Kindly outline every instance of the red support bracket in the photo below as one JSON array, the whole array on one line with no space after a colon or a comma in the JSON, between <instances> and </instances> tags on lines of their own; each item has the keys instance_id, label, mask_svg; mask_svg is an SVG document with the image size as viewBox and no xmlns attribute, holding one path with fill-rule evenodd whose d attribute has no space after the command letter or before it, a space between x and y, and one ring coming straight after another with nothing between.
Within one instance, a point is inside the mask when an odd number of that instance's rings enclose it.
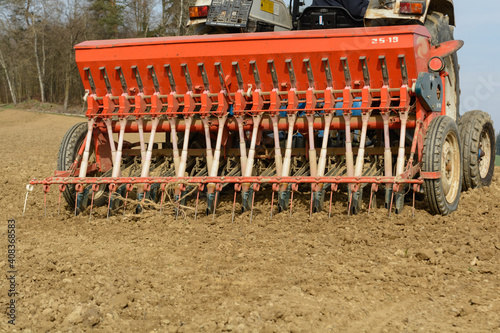
<instances>
[{"instance_id":1,"label":"red support bracket","mask_svg":"<svg viewBox=\"0 0 500 333\"><path fill-rule=\"evenodd\" d=\"M441 177L441 172L422 172L424 171L420 172L420 176L419 179L426 180L433 180L440 179Z\"/></svg>"},{"instance_id":2,"label":"red support bracket","mask_svg":"<svg viewBox=\"0 0 500 333\"><path fill-rule=\"evenodd\" d=\"M288 92L288 105L287 107L288 111L286 111L290 114L296 113L299 103L299 98L298 100L297 92L295 88L291 88Z\"/></svg>"},{"instance_id":3,"label":"red support bracket","mask_svg":"<svg viewBox=\"0 0 500 333\"><path fill-rule=\"evenodd\" d=\"M111 117L115 109L115 104L112 100L111 97L113 96L110 94L106 94L103 98L103 110L102 112L103 118L107 118Z\"/></svg>"},{"instance_id":4,"label":"red support bracket","mask_svg":"<svg viewBox=\"0 0 500 333\"><path fill-rule=\"evenodd\" d=\"M172 117L175 116L179 108L179 103L176 97L174 92L172 92L168 95L167 100L167 107L166 114L168 117Z\"/></svg>"},{"instance_id":5,"label":"red support bracket","mask_svg":"<svg viewBox=\"0 0 500 333\"><path fill-rule=\"evenodd\" d=\"M118 114L122 116L126 116L129 112L130 108L131 108L130 103L127 97L129 97L125 94L121 94L119 98L119 109Z\"/></svg>"},{"instance_id":6,"label":"red support bracket","mask_svg":"<svg viewBox=\"0 0 500 333\"><path fill-rule=\"evenodd\" d=\"M95 95L89 95L87 98L87 106L88 106L86 114L87 117L92 117L99 113L99 110L100 106L96 99L98 97Z\"/></svg>"},{"instance_id":7,"label":"red support bracket","mask_svg":"<svg viewBox=\"0 0 500 333\"><path fill-rule=\"evenodd\" d=\"M151 107L150 112L152 117L154 117L159 116L163 106L160 98L159 97L159 93L155 92L151 97Z\"/></svg>"},{"instance_id":8,"label":"red support bracket","mask_svg":"<svg viewBox=\"0 0 500 333\"><path fill-rule=\"evenodd\" d=\"M308 115L313 114L314 114L317 102L317 98L315 93L314 92L313 88L308 88L308 90L306 92L306 105L305 110Z\"/></svg>"}]
</instances>

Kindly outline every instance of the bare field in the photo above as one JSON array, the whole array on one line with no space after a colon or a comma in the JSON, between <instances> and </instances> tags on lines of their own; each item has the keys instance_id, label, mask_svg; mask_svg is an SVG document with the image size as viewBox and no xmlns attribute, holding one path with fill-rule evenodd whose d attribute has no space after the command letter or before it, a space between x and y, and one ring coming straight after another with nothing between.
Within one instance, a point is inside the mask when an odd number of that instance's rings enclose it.
<instances>
[{"instance_id":1,"label":"bare field","mask_svg":"<svg viewBox=\"0 0 500 333\"><path fill-rule=\"evenodd\" d=\"M160 216L157 211L147 211L140 216L112 217L106 222L105 208L97 209L91 222L86 214L75 218L68 207L57 217L58 188L52 188L48 197L48 216L44 217L42 189L38 188L29 196L26 216L22 217L25 187L31 177L44 178L53 174L60 142L65 132L82 118L35 113L9 109L0 112L0 171L0 268L3 277L7 272L7 219L16 219L17 317L15 326L8 325L6 314L0 320L0 331L53 332L81 331L128 332L485 332L500 331L500 184L497 167L493 186L463 193L459 211L447 217L429 215L423 201L418 201L414 219L409 206L400 216L389 216L385 209L377 208L368 217L365 210L358 216L347 217L344 196L339 195L332 218L325 212L308 217L308 193L300 194L291 219L286 212L269 219L270 197L258 196L254 220L250 225L248 213L231 222L230 197L217 210L216 218L202 216L195 222L192 217L176 220L169 210ZM9 301L8 284L1 280L0 305L3 314Z\"/></svg>"}]
</instances>

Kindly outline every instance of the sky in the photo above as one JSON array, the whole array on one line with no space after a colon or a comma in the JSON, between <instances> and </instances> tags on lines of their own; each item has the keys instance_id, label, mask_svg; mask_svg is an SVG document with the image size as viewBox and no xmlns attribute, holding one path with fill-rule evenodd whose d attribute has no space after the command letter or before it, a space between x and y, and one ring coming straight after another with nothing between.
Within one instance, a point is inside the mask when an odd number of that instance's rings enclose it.
<instances>
[{"instance_id":1,"label":"sky","mask_svg":"<svg viewBox=\"0 0 500 333\"><path fill-rule=\"evenodd\" d=\"M466 1L454 1L456 22L455 39L460 39L465 42L464 46L458 53L460 68L461 102L461 114L467 111L479 109L489 113L493 119L496 132L500 132L500 67L496 61L500 56L500 22L499 18L500 12L500 1L496 0Z\"/></svg>"}]
</instances>

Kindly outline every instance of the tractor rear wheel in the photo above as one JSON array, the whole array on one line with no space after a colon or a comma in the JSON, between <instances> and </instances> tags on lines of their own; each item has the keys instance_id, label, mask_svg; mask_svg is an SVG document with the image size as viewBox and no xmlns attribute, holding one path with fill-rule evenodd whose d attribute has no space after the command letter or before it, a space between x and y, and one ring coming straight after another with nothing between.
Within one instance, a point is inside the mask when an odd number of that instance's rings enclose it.
<instances>
[{"instance_id":1,"label":"tractor rear wheel","mask_svg":"<svg viewBox=\"0 0 500 333\"><path fill-rule=\"evenodd\" d=\"M490 115L482 111L475 110L465 113L461 119L459 125L459 129L462 148L463 172L463 190L467 190L490 185L494 174L495 156L496 148L495 133Z\"/></svg>"},{"instance_id":2,"label":"tractor rear wheel","mask_svg":"<svg viewBox=\"0 0 500 333\"><path fill-rule=\"evenodd\" d=\"M459 69L457 51L444 59L446 65L444 70L448 73L448 77L445 78L445 92L446 114L458 122L460 118L459 107L460 88L459 85ZM443 14L438 12L429 12L426 17L425 26L431 34L431 44L434 46L444 42L449 41L454 39L453 32L453 26L449 26L449 18Z\"/></svg>"},{"instance_id":3,"label":"tractor rear wheel","mask_svg":"<svg viewBox=\"0 0 500 333\"><path fill-rule=\"evenodd\" d=\"M85 140L88 128L88 124L85 122L76 124L68 130L64 136L59 149L57 165L57 171L66 171L70 169L77 157L80 149ZM74 207L75 205L76 194L75 185L70 185L66 186L63 196L70 207ZM107 198L105 186L101 186L100 190L94 194L94 205L99 206L103 205L107 203ZM94 142L91 143L89 162L90 164L95 157L94 150ZM74 177L78 175L70 175ZM85 207L88 203L84 203Z\"/></svg>"},{"instance_id":4,"label":"tractor rear wheel","mask_svg":"<svg viewBox=\"0 0 500 333\"><path fill-rule=\"evenodd\" d=\"M462 164L460 144L460 138L456 122L451 118L447 116L439 116L431 121L425 137L423 152L423 161L422 172L439 172L441 176L437 179L426 179L424 183L426 201L432 214L448 215L457 210L462 186Z\"/></svg>"}]
</instances>

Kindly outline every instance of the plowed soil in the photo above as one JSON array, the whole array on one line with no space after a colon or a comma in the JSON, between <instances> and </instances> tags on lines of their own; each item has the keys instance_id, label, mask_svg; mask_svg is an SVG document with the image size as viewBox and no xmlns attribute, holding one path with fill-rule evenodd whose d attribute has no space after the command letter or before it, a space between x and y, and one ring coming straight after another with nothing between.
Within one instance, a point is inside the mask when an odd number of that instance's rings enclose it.
<instances>
[{"instance_id":1,"label":"plowed soil","mask_svg":"<svg viewBox=\"0 0 500 333\"><path fill-rule=\"evenodd\" d=\"M145 212L141 215L112 216L107 222L104 208L94 210L91 222L87 212L77 217L72 216L72 208L63 206L61 216L57 215L58 190L54 186L48 195L47 218L44 213L42 188L38 187L28 197L26 216L22 216L26 185L31 177L42 178L52 175L55 169L59 144L65 132L74 124L85 119L13 110L0 111L0 233L0 269L2 273L0 304L3 313L8 304L7 261L7 219L16 219L17 318L15 326L9 325L5 314L0 318L0 331L53 332L59 331L152 332L466 332L500 332L500 180L496 175L492 186L463 193L459 210L448 217L432 216L425 208L425 202L418 196L415 215L412 219L411 201L401 216L389 215L380 203L368 216L365 207L360 215L347 217L345 195L336 195L332 218L326 211L309 217L308 206L309 192L296 193L292 218L285 212L269 217L270 195L258 194L252 224L248 214L238 215L231 224L232 193L226 194L213 219L200 214L195 222L192 211L176 220L171 209Z\"/></svg>"}]
</instances>

